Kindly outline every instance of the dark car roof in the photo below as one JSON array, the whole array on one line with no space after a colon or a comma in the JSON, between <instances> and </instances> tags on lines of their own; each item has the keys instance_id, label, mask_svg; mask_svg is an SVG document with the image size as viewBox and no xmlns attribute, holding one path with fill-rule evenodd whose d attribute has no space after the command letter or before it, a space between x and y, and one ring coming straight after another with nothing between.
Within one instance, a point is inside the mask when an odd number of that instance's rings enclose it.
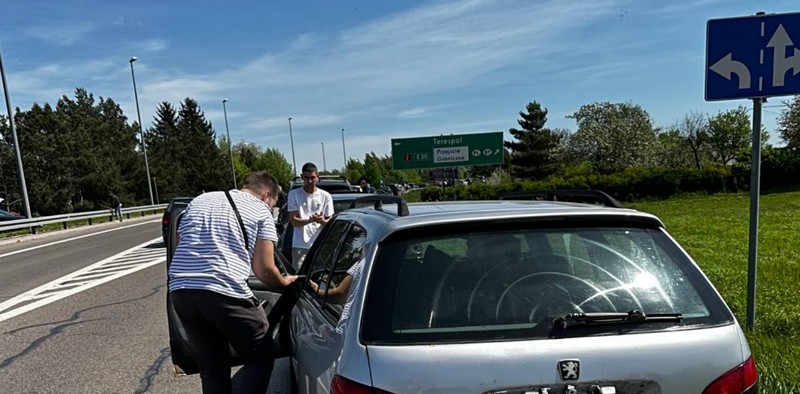
<instances>
[{"instance_id":1,"label":"dark car roof","mask_svg":"<svg viewBox=\"0 0 800 394\"><path fill-rule=\"evenodd\" d=\"M322 176L317 183L317 187L330 193L350 193L354 191L353 187L347 179L339 177L334 177ZM294 179L290 187L290 190L302 187L304 183L300 177Z\"/></svg>"}]
</instances>

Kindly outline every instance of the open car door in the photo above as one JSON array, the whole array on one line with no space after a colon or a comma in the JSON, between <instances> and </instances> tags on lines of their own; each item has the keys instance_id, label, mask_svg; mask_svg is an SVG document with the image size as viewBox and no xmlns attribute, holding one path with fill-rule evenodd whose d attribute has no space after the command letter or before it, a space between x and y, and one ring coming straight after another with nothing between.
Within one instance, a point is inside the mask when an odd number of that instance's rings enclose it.
<instances>
[{"instance_id":1,"label":"open car door","mask_svg":"<svg viewBox=\"0 0 800 394\"><path fill-rule=\"evenodd\" d=\"M297 281L283 291L271 289L264 284L251 274L248 284L266 312L269 325L268 335L273 339L275 349L279 349L276 357L283 357L288 355L288 335L287 316L298 299L302 283ZM193 345L189 340L167 293L166 301L171 355L175 374L179 376L198 373L199 369L193 355ZM178 245L178 236L177 229L186 206L174 209L171 214L166 246L168 271L172 261L172 257ZM293 274L293 268L281 254L279 250L275 248L275 261L276 265L283 275ZM231 367L241 365L242 361L231 347Z\"/></svg>"}]
</instances>

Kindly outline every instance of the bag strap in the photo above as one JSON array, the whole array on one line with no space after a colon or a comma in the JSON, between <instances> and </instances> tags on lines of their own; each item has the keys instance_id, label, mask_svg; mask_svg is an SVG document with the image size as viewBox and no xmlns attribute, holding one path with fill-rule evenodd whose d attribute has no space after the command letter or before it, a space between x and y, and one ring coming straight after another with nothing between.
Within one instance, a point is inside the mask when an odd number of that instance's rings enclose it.
<instances>
[{"instance_id":1,"label":"bag strap","mask_svg":"<svg viewBox=\"0 0 800 394\"><path fill-rule=\"evenodd\" d=\"M242 219L238 210L228 190L225 190L224 192L229 202L232 207L241 228L242 234L243 234L246 248L249 255L249 240L247 232Z\"/></svg>"}]
</instances>

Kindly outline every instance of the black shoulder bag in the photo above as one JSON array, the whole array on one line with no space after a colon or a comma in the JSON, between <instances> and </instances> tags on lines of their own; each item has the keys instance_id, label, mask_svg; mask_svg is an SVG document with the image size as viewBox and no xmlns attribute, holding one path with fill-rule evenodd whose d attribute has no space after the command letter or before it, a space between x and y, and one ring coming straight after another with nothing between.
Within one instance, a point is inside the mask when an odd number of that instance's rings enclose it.
<instances>
[{"instance_id":1,"label":"black shoulder bag","mask_svg":"<svg viewBox=\"0 0 800 394\"><path fill-rule=\"evenodd\" d=\"M249 248L249 240L247 232L242 219L236 206L228 190L225 190L224 192L229 202L232 207L238 221L244 238L246 250L247 250L248 254L250 253Z\"/></svg>"}]
</instances>

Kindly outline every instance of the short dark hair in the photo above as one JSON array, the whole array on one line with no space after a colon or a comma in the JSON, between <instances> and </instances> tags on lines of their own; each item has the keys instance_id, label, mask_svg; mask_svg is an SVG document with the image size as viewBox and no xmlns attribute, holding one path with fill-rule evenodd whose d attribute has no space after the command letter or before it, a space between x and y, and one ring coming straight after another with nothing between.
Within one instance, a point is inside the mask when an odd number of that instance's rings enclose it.
<instances>
[{"instance_id":1,"label":"short dark hair","mask_svg":"<svg viewBox=\"0 0 800 394\"><path fill-rule=\"evenodd\" d=\"M317 173L318 172L318 168L317 167L314 163L310 162L306 162L302 167L302 171L303 173L308 172L313 172Z\"/></svg>"},{"instance_id":2,"label":"short dark hair","mask_svg":"<svg viewBox=\"0 0 800 394\"><path fill-rule=\"evenodd\" d=\"M246 177L243 188L259 192L267 190L271 193L269 194L275 196L280 196L280 188L277 179L272 175L265 171L261 171L257 172L254 172Z\"/></svg>"}]
</instances>

